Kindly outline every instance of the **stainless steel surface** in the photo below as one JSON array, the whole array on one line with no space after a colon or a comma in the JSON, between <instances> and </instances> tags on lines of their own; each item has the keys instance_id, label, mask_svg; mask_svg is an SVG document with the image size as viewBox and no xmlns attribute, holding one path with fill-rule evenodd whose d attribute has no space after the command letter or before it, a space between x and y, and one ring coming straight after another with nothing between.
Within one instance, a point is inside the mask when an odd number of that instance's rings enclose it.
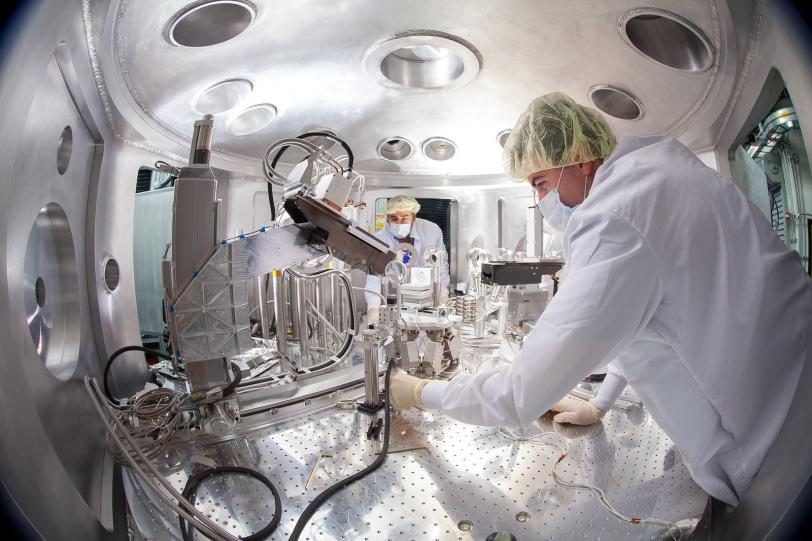
<instances>
[{"instance_id":1,"label":"stainless steel surface","mask_svg":"<svg viewBox=\"0 0 812 541\"><path fill-rule=\"evenodd\" d=\"M377 152L380 157L386 160L393 161L398 161L410 158L414 153L414 145L408 140L399 136L388 137L380 141L377 146Z\"/></svg>"},{"instance_id":2,"label":"stainless steel surface","mask_svg":"<svg viewBox=\"0 0 812 541\"><path fill-rule=\"evenodd\" d=\"M0 150L2 185L0 250L6 263L0 270L0 340L3 344L0 421L5 437L0 439L0 478L12 515L39 537L97 539L125 536L126 525L113 519L112 466L104 451L104 431L85 396L81 376L100 376L102 362L113 350L139 341L132 254L134 181L138 168L162 159L177 167L186 163L198 95L218 82L234 79L249 79L253 90L214 118L219 126L252 105L273 103L278 116L257 132L239 137L226 128L215 133L212 162L233 180L219 197L228 205L228 232L233 233L245 215L250 227L268 224L267 193L258 158L271 141L313 128L331 128L346 138L356 153L357 165L377 191L454 197L459 203L459 238L452 247L465 270L464 254L472 247L498 248L495 228L496 194L523 192L504 178L497 134L511 126L528 101L546 91L563 90L588 104L588 89L597 84L617 85L635 94L646 107L646 117L637 123L611 119L619 134L632 131L676 134L695 151L705 151L729 175L727 154L770 110L758 111L761 90L775 69L785 80L802 126L812 118L812 75L806 39L774 0L652 0L646 7L674 11L704 32L715 54L706 71L686 72L664 67L625 44L615 23L640 3L630 0L606 3L474 1L338 4L321 0L306 0L281 10L270 3L256 3L253 21L224 42L222 18L195 37L221 43L200 48L171 45L166 34L174 15L203 4L186 0L139 2L131 0L30 1L6 35L0 86L0 102L4 103ZM55 379L38 357L28 329L25 257L32 226L41 208L58 203L70 226L76 257L80 330L78 362L70 380ZM395 90L367 77L360 62L364 52L375 41L415 27L445 31L470 41L482 54L482 69L472 82L458 89L421 92ZM765 466L766 478L753 487L753 500L724 522L749 531L765 531L792 514L794 485L771 479L801 479L808 464L796 450L809 439L802 422L783 439L780 450ZM459 145L455 157L444 162L429 161L420 152L396 163L377 156L377 142L399 134L417 144L440 133ZM144 357L134 352L119 359L112 379L120 390L130 392L144 384ZM119 263L120 283L112 292L106 287L103 262L111 256ZM627 466L624 475L651 474L646 457ZM314 13L325 14L330 21L314 30ZM802 402L790 415L803 421L806 409ZM460 521L442 519L452 536ZM439 425L464 434L468 427ZM609 523L597 536L612 537ZM468 519L478 539L477 517ZM45 282L45 305L53 298ZM612 413L604 427L620 419ZM812 137L803 144L812 151Z\"/></svg>"},{"instance_id":3,"label":"stainless steel surface","mask_svg":"<svg viewBox=\"0 0 812 541\"><path fill-rule=\"evenodd\" d=\"M438 161L444 161L453 158L456 152L456 146L453 141L442 137L433 137L424 141L421 146L422 152L427 158Z\"/></svg>"},{"instance_id":4,"label":"stainless steel surface","mask_svg":"<svg viewBox=\"0 0 812 541\"><path fill-rule=\"evenodd\" d=\"M393 443L382 469L333 496L305 528L303 538L346 539L483 539L493 532L507 530L520 539L662 539L665 531L620 522L600 506L592 494L556 486L550 472L560 453L559 445L569 445L568 457L557 469L564 478L599 485L617 508L635 516L654 516L683 524L689 531L702 513L707 497L692 481L674 446L643 410L611 410L600 424L592 427L568 427L553 424L547 415L531 428L507 430L466 425L436 414L419 412L393 418ZM280 423L269 418L270 427L249 433L225 443L204 446L184 445L169 452L159 466L176 489L183 487L193 466L190 456L199 453L223 465L241 465L257 469L272 479L282 493L283 518L272 539L286 539L301 511L318 492L373 460L380 444L365 438L369 417L353 410L332 408ZM274 509L267 493L241 481L210 482L198 499L198 508L229 530L243 534L258 528ZM136 479L129 475L128 493L140 531L147 537L176 537L176 521ZM468 369L474 371L494 357L494 350L468 350ZM468 530L457 528L463 520L471 523ZM242 491L249 491L250 498L241 497Z\"/></svg>"},{"instance_id":5,"label":"stainless steel surface","mask_svg":"<svg viewBox=\"0 0 812 541\"><path fill-rule=\"evenodd\" d=\"M263 339L270 339L269 329L268 309L266 295L266 281L267 275L254 277L254 281L257 295L257 303L260 325L260 333Z\"/></svg>"},{"instance_id":6,"label":"stainless steel surface","mask_svg":"<svg viewBox=\"0 0 812 541\"><path fill-rule=\"evenodd\" d=\"M249 95L253 88L253 84L249 80L243 79L230 79L216 83L202 92L193 100L192 105L193 111L200 115L222 113L232 109L238 105L243 99Z\"/></svg>"},{"instance_id":7,"label":"stainless steel surface","mask_svg":"<svg viewBox=\"0 0 812 541\"><path fill-rule=\"evenodd\" d=\"M274 311L276 331L276 345L281 357L281 368L283 373L288 371L289 365L287 338L288 321L284 290L284 277L281 270L275 268L271 273L272 282L274 294Z\"/></svg>"},{"instance_id":8,"label":"stainless steel surface","mask_svg":"<svg viewBox=\"0 0 812 541\"><path fill-rule=\"evenodd\" d=\"M593 104L600 110L610 116L626 120L638 120L644 116L645 112L643 104L634 96L628 92L621 89L608 85L596 85L590 89L589 96Z\"/></svg>"},{"instance_id":9,"label":"stainless steel surface","mask_svg":"<svg viewBox=\"0 0 812 541\"><path fill-rule=\"evenodd\" d=\"M619 29L627 41L643 55L663 65L680 70L695 72L705 71L713 64L715 52L711 43L702 31L695 24L674 12L665 10L641 8L631 10L622 16L619 22Z\"/></svg>"},{"instance_id":10,"label":"stainless steel surface","mask_svg":"<svg viewBox=\"0 0 812 541\"><path fill-rule=\"evenodd\" d=\"M221 43L237 36L241 33L252 23L257 11L251 2L236 0L197 0L188 5L173 16L166 29L167 38L174 45L189 47L205 47Z\"/></svg>"},{"instance_id":11,"label":"stainless steel surface","mask_svg":"<svg viewBox=\"0 0 812 541\"><path fill-rule=\"evenodd\" d=\"M48 372L60 380L69 380L76 369L80 343L79 296L79 279L73 238L69 222L64 210L57 203L49 203L39 211L31 228L26 249L24 269L24 281L25 285L24 300L29 333L35 350Z\"/></svg>"},{"instance_id":12,"label":"stainless steel surface","mask_svg":"<svg viewBox=\"0 0 812 541\"><path fill-rule=\"evenodd\" d=\"M172 141L167 147L184 147L192 117L190 104L199 93L219 81L236 78L251 80L254 89L240 104L241 109L268 102L278 109L277 119L255 133L239 136L225 130L216 133L214 145L226 161L245 162L245 157L258 158L271 140L293 136L314 125L332 128L348 141L356 155L356 169L366 173L390 173L470 175L501 174L502 166L497 134L513 125L521 110L538 94L561 89L587 104L589 88L596 84L621 85L640 98L649 112L640 122L610 121L619 132L663 132L682 136L697 149L709 147L713 136L707 114L714 115L727 104L736 70L735 34L728 5L721 0L675 2L667 0L648 2L647 9L671 11L702 30L714 52L704 72L665 70L618 37L617 20L640 3L626 0L598 6L564 1L496 3L452 1L439 6L424 0L405 7L365 1L345 10L323 0L296 3L281 10L257 2L255 19L236 37L209 47L175 47L166 39L165 28L188 2L173 0L154 5L130 0L113 0L110 11L111 26L98 49L105 72L105 84L114 103L129 124L144 126L147 139ZM429 50L407 49L423 43L396 41L423 34L455 37L450 42L462 47L458 53L451 44L428 43L435 55L443 48L461 57L473 48L481 55L480 68L471 81L460 87L447 86L431 90L401 85L382 75L380 61L401 48L408 52L388 57L395 65L386 71L398 81L411 82L415 59ZM417 143L440 133L457 143L456 157L445 162L432 161L419 154L396 163L378 157L376 144L397 134ZM199 39L222 41L221 28L205 25ZM327 14L331 24L312 32L314 12ZM419 85L437 85L428 75L417 79ZM217 115L218 122L227 121L231 112ZM457 71L444 69L446 81ZM153 77L154 73L171 73L173 77Z\"/></svg>"}]
</instances>

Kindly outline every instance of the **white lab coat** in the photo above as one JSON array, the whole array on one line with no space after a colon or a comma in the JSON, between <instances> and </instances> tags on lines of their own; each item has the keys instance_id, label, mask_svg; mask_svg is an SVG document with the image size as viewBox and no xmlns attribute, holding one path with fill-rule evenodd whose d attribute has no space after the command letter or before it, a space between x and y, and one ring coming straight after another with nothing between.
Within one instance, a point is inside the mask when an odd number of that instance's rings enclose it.
<instances>
[{"instance_id":1,"label":"white lab coat","mask_svg":"<svg viewBox=\"0 0 812 541\"><path fill-rule=\"evenodd\" d=\"M677 445L694 480L713 497L734 506L745 492L786 417L806 355L812 312L812 285L798 259L773 232L765 218L732 182L702 164L685 146L667 137L626 135L598 171L586 201L575 210L564 233L564 253L568 268L567 277L512 364L474 375L461 375L448 382L430 382L421 393L424 404L468 423L495 425L528 424L546 411L590 372L614 359L624 374L613 370L612 379L626 377L656 421Z\"/></svg>"},{"instance_id":2,"label":"white lab coat","mask_svg":"<svg viewBox=\"0 0 812 541\"><path fill-rule=\"evenodd\" d=\"M416 217L410 235L418 255L417 259L412 265L416 267L426 267L430 266L424 257L427 249L434 246L440 253L440 265L441 283L443 290L447 292L450 282L448 258L444 243L441 229L435 223ZM398 246L403 241L394 237L387 224L376 236L391 248ZM381 292L381 277L368 275L365 285L365 289L377 292ZM372 293L366 292L365 296L368 307L381 305L381 298Z\"/></svg>"}]
</instances>

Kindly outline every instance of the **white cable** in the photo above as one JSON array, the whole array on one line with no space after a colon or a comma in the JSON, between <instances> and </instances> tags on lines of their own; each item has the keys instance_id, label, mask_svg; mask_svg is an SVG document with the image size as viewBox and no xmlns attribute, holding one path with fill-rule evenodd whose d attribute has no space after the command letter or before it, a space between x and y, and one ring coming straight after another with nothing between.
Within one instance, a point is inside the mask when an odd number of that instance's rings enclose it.
<instances>
[{"instance_id":1,"label":"white cable","mask_svg":"<svg viewBox=\"0 0 812 541\"><path fill-rule=\"evenodd\" d=\"M625 522L636 525L653 524L666 527L668 534L673 541L678 541L681 537L681 530L672 522L652 517L639 518L626 516L611 505L603 491L595 486L575 483L563 480L558 473L556 469L558 465L568 454L568 444L566 447L547 441L540 441L536 438L552 435L566 441L563 437L555 433L547 432L536 437L528 438L520 437L508 432L502 427L497 427L497 433L519 443L530 443L540 445L553 445L562 453L553 465L552 474L556 483L564 487L579 490L587 490L593 493L601 505L617 518ZM674 535L674 531L679 532L679 537Z\"/></svg>"}]
</instances>

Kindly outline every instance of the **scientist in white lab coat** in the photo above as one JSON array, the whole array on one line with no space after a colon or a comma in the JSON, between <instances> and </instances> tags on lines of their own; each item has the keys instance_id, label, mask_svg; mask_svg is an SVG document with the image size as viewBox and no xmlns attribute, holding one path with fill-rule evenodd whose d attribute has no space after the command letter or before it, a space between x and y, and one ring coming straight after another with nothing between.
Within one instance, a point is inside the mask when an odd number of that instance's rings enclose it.
<instances>
[{"instance_id":1,"label":"scientist in white lab coat","mask_svg":"<svg viewBox=\"0 0 812 541\"><path fill-rule=\"evenodd\" d=\"M425 259L426 252L430 248L436 248L439 253L440 278L442 291L441 299L444 303L448 298L448 291L450 280L448 258L444 243L441 229L434 223L416 216L420 209L420 203L415 199L408 196L399 195L388 199L386 209L387 221L386 226L375 235L392 249L403 243L414 245L416 253L410 255L416 259L411 262L413 267L431 267ZM368 308L381 305L381 298L372 292L381 292L381 278L369 274L365 286L366 291L365 296Z\"/></svg>"},{"instance_id":2,"label":"scientist in white lab coat","mask_svg":"<svg viewBox=\"0 0 812 541\"><path fill-rule=\"evenodd\" d=\"M812 313L812 286L798 259L772 231L769 223L734 184L700 162L686 147L669 137L626 135L617 142L601 115L558 92L535 99L519 119L505 146L506 169L512 177L526 179L539 194L539 205L547 223L562 230L567 276L512 364L474 375L460 375L449 381L425 381L397 372L392 377L390 391L393 407L436 409L464 422L485 425L523 425L533 422L593 370L611 362L603 394L589 403L557 405L567 412L560 420L585 423L597 421L628 380L653 417L676 444L695 482L712 496L734 506L750 484L787 415L807 353Z\"/></svg>"}]
</instances>

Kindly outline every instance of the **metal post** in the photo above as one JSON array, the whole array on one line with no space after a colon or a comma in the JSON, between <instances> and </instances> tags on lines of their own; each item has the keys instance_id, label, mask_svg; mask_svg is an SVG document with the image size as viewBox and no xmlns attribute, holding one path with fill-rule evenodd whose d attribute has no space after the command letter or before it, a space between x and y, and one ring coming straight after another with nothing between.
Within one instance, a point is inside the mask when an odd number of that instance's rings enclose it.
<instances>
[{"instance_id":1,"label":"metal post","mask_svg":"<svg viewBox=\"0 0 812 541\"><path fill-rule=\"evenodd\" d=\"M343 305L339 279L336 275L332 274L329 277L331 296L331 321L335 329L337 329L339 333L345 333L345 320L343 317ZM334 346L338 344L338 337L334 341Z\"/></svg>"},{"instance_id":2,"label":"metal post","mask_svg":"<svg viewBox=\"0 0 812 541\"><path fill-rule=\"evenodd\" d=\"M373 408L377 408L380 404L378 369L379 363L379 356L380 348L373 347L364 351L365 389L365 404Z\"/></svg>"},{"instance_id":3,"label":"metal post","mask_svg":"<svg viewBox=\"0 0 812 541\"><path fill-rule=\"evenodd\" d=\"M261 331L261 335L263 339L269 339L269 323L267 309L267 303L265 287L265 275L255 277L255 282L257 294L257 299Z\"/></svg>"},{"instance_id":4,"label":"metal post","mask_svg":"<svg viewBox=\"0 0 812 541\"><path fill-rule=\"evenodd\" d=\"M440 306L441 302L441 286L440 271L439 266L435 264L432 268L432 278L433 294L432 305L436 307Z\"/></svg>"},{"instance_id":5,"label":"metal post","mask_svg":"<svg viewBox=\"0 0 812 541\"><path fill-rule=\"evenodd\" d=\"M475 337L479 338L484 337L485 333L485 297L481 295L476 298L476 307L475 314L476 318L474 324L474 331Z\"/></svg>"},{"instance_id":6,"label":"metal post","mask_svg":"<svg viewBox=\"0 0 812 541\"><path fill-rule=\"evenodd\" d=\"M320 314L324 316L326 312L328 293L326 289L326 285L331 280L332 276L325 276L327 277L322 277L315 281L315 303L316 309ZM318 336L319 346L322 348L327 348L328 330L326 326L319 319L319 329Z\"/></svg>"},{"instance_id":7,"label":"metal post","mask_svg":"<svg viewBox=\"0 0 812 541\"><path fill-rule=\"evenodd\" d=\"M281 269L274 269L272 272L272 281L274 292L274 308L276 327L277 350L280 354L281 358L280 368L282 373L287 373L289 366L287 340L287 326L288 326L285 307L284 284L284 277Z\"/></svg>"},{"instance_id":8,"label":"metal post","mask_svg":"<svg viewBox=\"0 0 812 541\"><path fill-rule=\"evenodd\" d=\"M307 299L306 295L307 291L306 282L291 276L291 285L295 285L295 294L292 294L292 300L295 299L296 303L293 308L293 316L296 323L297 332L300 346L301 362L300 367L308 367L311 365L310 358L310 346L308 336Z\"/></svg>"}]
</instances>

